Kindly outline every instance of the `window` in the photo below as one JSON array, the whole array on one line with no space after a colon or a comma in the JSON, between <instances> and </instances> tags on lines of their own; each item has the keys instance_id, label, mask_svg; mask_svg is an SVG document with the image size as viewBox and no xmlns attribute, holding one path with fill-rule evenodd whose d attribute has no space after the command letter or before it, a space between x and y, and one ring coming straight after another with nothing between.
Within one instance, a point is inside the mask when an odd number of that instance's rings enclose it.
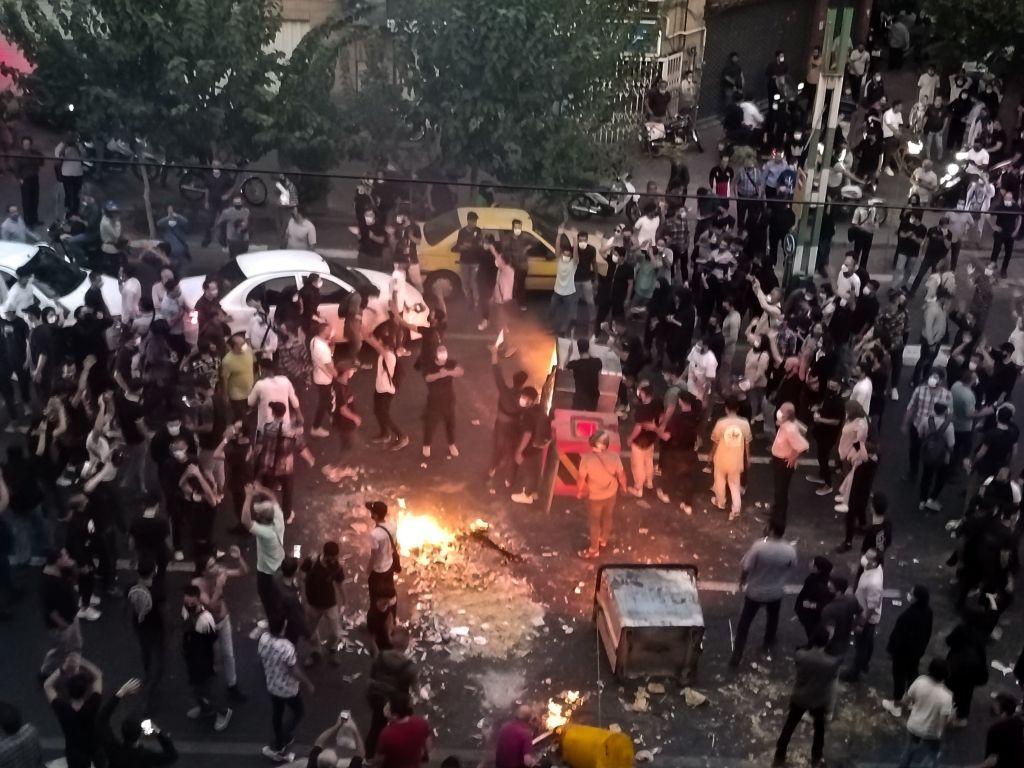
<instances>
[{"instance_id":1,"label":"window","mask_svg":"<svg viewBox=\"0 0 1024 768\"><path fill-rule=\"evenodd\" d=\"M542 242L530 233L524 231L523 235L527 243L525 251L528 258L551 260L555 254Z\"/></svg>"},{"instance_id":2,"label":"window","mask_svg":"<svg viewBox=\"0 0 1024 768\"><path fill-rule=\"evenodd\" d=\"M84 271L56 253L53 249L47 246L39 246L36 252L21 268L33 275L36 285L43 294L52 299L58 298L72 293L84 280L86 276Z\"/></svg>"},{"instance_id":3,"label":"window","mask_svg":"<svg viewBox=\"0 0 1024 768\"><path fill-rule=\"evenodd\" d=\"M282 19L275 41L271 44L270 49L281 52L286 60L289 58L311 27L309 19Z\"/></svg>"},{"instance_id":4,"label":"window","mask_svg":"<svg viewBox=\"0 0 1024 768\"><path fill-rule=\"evenodd\" d=\"M246 301L254 299L259 301L268 307L277 305L283 292L287 290L296 291L296 282L294 276L283 276L270 278L258 284L251 289L246 297Z\"/></svg>"},{"instance_id":5,"label":"window","mask_svg":"<svg viewBox=\"0 0 1024 768\"><path fill-rule=\"evenodd\" d=\"M342 305L350 294L350 290L338 282L331 278L324 277L321 289L321 303Z\"/></svg>"},{"instance_id":6,"label":"window","mask_svg":"<svg viewBox=\"0 0 1024 768\"><path fill-rule=\"evenodd\" d=\"M455 209L441 214L430 220L425 223L423 229L424 238L428 244L433 245L438 243L449 235L461 228L458 212Z\"/></svg>"}]
</instances>

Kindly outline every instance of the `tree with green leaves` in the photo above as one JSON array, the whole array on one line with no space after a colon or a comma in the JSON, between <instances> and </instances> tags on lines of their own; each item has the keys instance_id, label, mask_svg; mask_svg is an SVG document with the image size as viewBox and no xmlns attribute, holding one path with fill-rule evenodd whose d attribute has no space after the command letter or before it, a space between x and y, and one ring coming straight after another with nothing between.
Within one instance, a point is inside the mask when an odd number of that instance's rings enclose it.
<instances>
[{"instance_id":1,"label":"tree with green leaves","mask_svg":"<svg viewBox=\"0 0 1024 768\"><path fill-rule=\"evenodd\" d=\"M993 68L998 75L1009 78L1017 77L1024 60L1024 4L1015 0L1008 2L991 2L987 0L925 0L922 10L935 21L931 26L933 54L948 67L958 67L965 61L991 60Z\"/></svg>"},{"instance_id":2,"label":"tree with green leaves","mask_svg":"<svg viewBox=\"0 0 1024 768\"><path fill-rule=\"evenodd\" d=\"M260 142L272 133L272 110L283 65L280 54L271 48L280 27L280 9L277 0L15 0L0 2L0 32L23 51L35 67L31 73L17 75L17 81L44 114L59 117L74 103L74 127L87 136L98 132L130 138L141 137L171 158L209 158L218 153L239 161L255 158L267 149Z\"/></svg>"},{"instance_id":3,"label":"tree with green leaves","mask_svg":"<svg viewBox=\"0 0 1024 768\"><path fill-rule=\"evenodd\" d=\"M620 115L629 86L623 54L631 50L637 28L635 14L625 0L504 0L500 3L484 3L477 0L402 0L390 6L397 30L394 45L395 68L413 96L411 108L435 129L440 156L469 170L473 181L485 174L507 182L570 185L598 180L619 164L624 156L619 147L596 140L600 130Z\"/></svg>"}]
</instances>

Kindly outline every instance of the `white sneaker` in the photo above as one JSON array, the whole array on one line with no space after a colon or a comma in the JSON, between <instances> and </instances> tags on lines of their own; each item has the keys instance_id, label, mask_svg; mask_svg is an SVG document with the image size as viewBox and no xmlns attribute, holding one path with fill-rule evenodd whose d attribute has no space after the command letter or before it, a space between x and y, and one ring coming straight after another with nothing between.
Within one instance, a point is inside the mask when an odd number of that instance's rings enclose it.
<instances>
[{"instance_id":1,"label":"white sneaker","mask_svg":"<svg viewBox=\"0 0 1024 768\"><path fill-rule=\"evenodd\" d=\"M285 752L279 752L273 749L270 745L262 747L261 751L262 755L275 762L290 762Z\"/></svg>"},{"instance_id":2,"label":"white sneaker","mask_svg":"<svg viewBox=\"0 0 1024 768\"><path fill-rule=\"evenodd\" d=\"M422 448L422 456L425 458L430 458L431 454L431 447L425 444Z\"/></svg>"},{"instance_id":3,"label":"white sneaker","mask_svg":"<svg viewBox=\"0 0 1024 768\"><path fill-rule=\"evenodd\" d=\"M837 503L834 507L834 511L841 513L847 512L850 509L846 503Z\"/></svg>"},{"instance_id":4,"label":"white sneaker","mask_svg":"<svg viewBox=\"0 0 1024 768\"><path fill-rule=\"evenodd\" d=\"M686 502L680 502L680 508L684 513L685 515L690 516L693 514L693 510L692 506L685 503Z\"/></svg>"},{"instance_id":5,"label":"white sneaker","mask_svg":"<svg viewBox=\"0 0 1024 768\"><path fill-rule=\"evenodd\" d=\"M883 699L882 704L882 708L891 715L897 718L901 718L902 714L902 708L892 700Z\"/></svg>"},{"instance_id":6,"label":"white sneaker","mask_svg":"<svg viewBox=\"0 0 1024 768\"><path fill-rule=\"evenodd\" d=\"M90 598L90 606L95 607L99 606L101 603L101 598L97 595L93 594Z\"/></svg>"},{"instance_id":7,"label":"white sneaker","mask_svg":"<svg viewBox=\"0 0 1024 768\"><path fill-rule=\"evenodd\" d=\"M453 444L448 447L449 456L456 459L460 454L458 447Z\"/></svg>"},{"instance_id":8,"label":"white sneaker","mask_svg":"<svg viewBox=\"0 0 1024 768\"><path fill-rule=\"evenodd\" d=\"M488 322L486 319L482 320L481 320L477 327L478 331L483 331L487 329L488 327Z\"/></svg>"},{"instance_id":9,"label":"white sneaker","mask_svg":"<svg viewBox=\"0 0 1024 768\"><path fill-rule=\"evenodd\" d=\"M184 560L184 553L180 550L176 550L173 556L175 561L180 562Z\"/></svg>"},{"instance_id":10,"label":"white sneaker","mask_svg":"<svg viewBox=\"0 0 1024 768\"><path fill-rule=\"evenodd\" d=\"M887 175L891 177L895 175L893 170L889 167L885 167L884 171Z\"/></svg>"},{"instance_id":11,"label":"white sneaker","mask_svg":"<svg viewBox=\"0 0 1024 768\"><path fill-rule=\"evenodd\" d=\"M199 718L202 713L202 708L198 706L194 706L187 711L186 716L190 719L195 720Z\"/></svg>"},{"instance_id":12,"label":"white sneaker","mask_svg":"<svg viewBox=\"0 0 1024 768\"><path fill-rule=\"evenodd\" d=\"M892 387L890 396L892 401L899 401L899 393L897 388Z\"/></svg>"},{"instance_id":13,"label":"white sneaker","mask_svg":"<svg viewBox=\"0 0 1024 768\"><path fill-rule=\"evenodd\" d=\"M214 724L214 730L218 732L224 731L228 726L231 720L234 711L230 708L228 708L221 714L217 714Z\"/></svg>"},{"instance_id":14,"label":"white sneaker","mask_svg":"<svg viewBox=\"0 0 1024 768\"><path fill-rule=\"evenodd\" d=\"M323 438L327 437L331 434L328 430L318 427L310 430L310 436L317 438Z\"/></svg>"},{"instance_id":15,"label":"white sneaker","mask_svg":"<svg viewBox=\"0 0 1024 768\"><path fill-rule=\"evenodd\" d=\"M530 505L534 503L535 499L535 494L516 493L511 496L511 500L515 503L519 504Z\"/></svg>"},{"instance_id":16,"label":"white sneaker","mask_svg":"<svg viewBox=\"0 0 1024 768\"><path fill-rule=\"evenodd\" d=\"M90 605L90 606L80 609L77 614L78 617L87 621L97 621L102 615L100 611Z\"/></svg>"},{"instance_id":17,"label":"white sneaker","mask_svg":"<svg viewBox=\"0 0 1024 768\"><path fill-rule=\"evenodd\" d=\"M670 500L668 495L663 489L659 488L656 491L656 495L660 502L667 504Z\"/></svg>"}]
</instances>

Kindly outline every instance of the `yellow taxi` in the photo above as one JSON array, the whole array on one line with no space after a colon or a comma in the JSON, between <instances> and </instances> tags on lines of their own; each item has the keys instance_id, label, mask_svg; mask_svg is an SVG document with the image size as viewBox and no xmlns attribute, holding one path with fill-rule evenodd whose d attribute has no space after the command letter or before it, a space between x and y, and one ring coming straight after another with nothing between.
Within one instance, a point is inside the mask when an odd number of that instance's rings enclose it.
<instances>
[{"instance_id":1,"label":"yellow taxi","mask_svg":"<svg viewBox=\"0 0 1024 768\"><path fill-rule=\"evenodd\" d=\"M485 236L490 234L500 241L512 235L512 221L517 220L522 223L522 235L527 241L526 252L529 262L526 290L552 290L556 271L555 232L544 232L527 211L520 209L497 207L461 207L441 214L425 222L422 227L423 241L417 250L421 268L426 275L427 290L445 283L452 293L461 292L461 281L459 273L459 254L453 250L459 230L466 225L468 213L475 212L478 217L477 225Z\"/></svg>"}]
</instances>

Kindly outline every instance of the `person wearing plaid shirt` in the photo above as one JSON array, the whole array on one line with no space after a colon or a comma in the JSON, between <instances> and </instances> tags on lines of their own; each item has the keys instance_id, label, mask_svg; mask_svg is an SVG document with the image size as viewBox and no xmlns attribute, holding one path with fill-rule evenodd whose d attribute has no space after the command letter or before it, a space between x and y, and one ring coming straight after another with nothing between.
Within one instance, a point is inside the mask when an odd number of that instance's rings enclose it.
<instances>
[{"instance_id":1,"label":"person wearing plaid shirt","mask_svg":"<svg viewBox=\"0 0 1024 768\"><path fill-rule=\"evenodd\" d=\"M681 272L683 281L687 280L687 258L689 243L689 234L688 211L682 204L671 216L666 218L662 225L660 234L664 239L667 246L672 252L674 257L673 261Z\"/></svg>"},{"instance_id":2,"label":"person wearing plaid shirt","mask_svg":"<svg viewBox=\"0 0 1024 768\"><path fill-rule=\"evenodd\" d=\"M903 418L902 427L904 432L909 434L909 477L917 476L923 436L927 429L927 419L935 413L935 405L942 402L948 410L952 405L951 391L945 385L945 377L943 369L933 368L926 381L914 389Z\"/></svg>"},{"instance_id":3,"label":"person wearing plaid shirt","mask_svg":"<svg viewBox=\"0 0 1024 768\"><path fill-rule=\"evenodd\" d=\"M12 704L0 701L0 764L6 768L39 768L43 766L42 752L38 732L34 726L23 722L21 712Z\"/></svg>"},{"instance_id":4,"label":"person wearing plaid shirt","mask_svg":"<svg viewBox=\"0 0 1024 768\"><path fill-rule=\"evenodd\" d=\"M281 489L281 506L289 524L294 521L293 498L293 486L294 458L297 453L312 467L315 460L304 441L302 427L297 425L287 426L284 421L287 409L284 403L274 401L269 404L272 419L266 423L256 445L256 477L267 487Z\"/></svg>"}]
</instances>

